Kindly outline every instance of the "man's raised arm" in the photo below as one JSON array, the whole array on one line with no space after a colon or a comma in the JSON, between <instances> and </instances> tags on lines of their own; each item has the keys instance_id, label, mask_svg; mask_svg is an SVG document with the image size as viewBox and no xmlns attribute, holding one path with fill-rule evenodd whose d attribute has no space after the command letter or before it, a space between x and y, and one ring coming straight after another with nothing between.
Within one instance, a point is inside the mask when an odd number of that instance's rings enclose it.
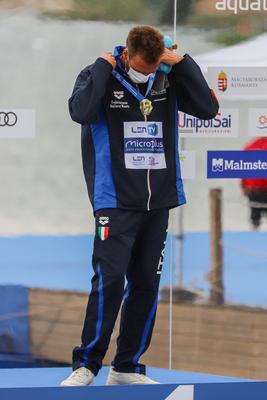
<instances>
[{"instance_id":1,"label":"man's raised arm","mask_svg":"<svg viewBox=\"0 0 267 400\"><path fill-rule=\"evenodd\" d=\"M98 112L101 104L101 101L105 93L107 83L113 68L113 61L112 56L107 53L103 53L103 55L96 60L95 63L84 68L79 74L76 80L72 94L68 101L69 111L71 118L76 122L82 124L89 123L95 116Z\"/></svg>"},{"instance_id":2,"label":"man's raised arm","mask_svg":"<svg viewBox=\"0 0 267 400\"><path fill-rule=\"evenodd\" d=\"M173 68L176 80L177 92L178 106L180 110L186 113L205 120L214 118L218 112L219 108L219 103L213 91L209 87L202 73L200 68L194 60L187 54L186 54L181 61L175 64Z\"/></svg>"}]
</instances>

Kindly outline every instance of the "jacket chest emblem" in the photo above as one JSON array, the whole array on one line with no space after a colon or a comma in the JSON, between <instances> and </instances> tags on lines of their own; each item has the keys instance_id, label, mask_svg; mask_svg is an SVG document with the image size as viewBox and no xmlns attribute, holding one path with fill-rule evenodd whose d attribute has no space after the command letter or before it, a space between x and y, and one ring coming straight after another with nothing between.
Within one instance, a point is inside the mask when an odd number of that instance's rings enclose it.
<instances>
[{"instance_id":1,"label":"jacket chest emblem","mask_svg":"<svg viewBox=\"0 0 267 400\"><path fill-rule=\"evenodd\" d=\"M129 109L130 107L130 106L127 100L125 100L125 94L124 90L113 90L111 96L110 102L109 105L110 109Z\"/></svg>"},{"instance_id":2,"label":"jacket chest emblem","mask_svg":"<svg viewBox=\"0 0 267 400\"><path fill-rule=\"evenodd\" d=\"M124 91L113 91L113 95L117 100L121 100L124 96Z\"/></svg>"}]
</instances>

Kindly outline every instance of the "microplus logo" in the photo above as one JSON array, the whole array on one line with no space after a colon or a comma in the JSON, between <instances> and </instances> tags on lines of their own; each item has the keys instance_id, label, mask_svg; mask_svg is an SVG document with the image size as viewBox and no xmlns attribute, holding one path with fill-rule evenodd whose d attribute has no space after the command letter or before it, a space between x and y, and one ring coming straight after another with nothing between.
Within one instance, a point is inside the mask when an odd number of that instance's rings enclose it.
<instances>
[{"instance_id":1,"label":"microplus logo","mask_svg":"<svg viewBox=\"0 0 267 400\"><path fill-rule=\"evenodd\" d=\"M267 152L263 150L244 151L208 151L207 174L207 178L267 178Z\"/></svg>"},{"instance_id":2,"label":"microplus logo","mask_svg":"<svg viewBox=\"0 0 267 400\"><path fill-rule=\"evenodd\" d=\"M267 11L267 0L223 0L221 1L217 1L215 6L218 11L231 11L235 14L239 14L237 13L244 11L246 12L251 11L253 12L257 11L259 12L263 11Z\"/></svg>"},{"instance_id":3,"label":"microplus logo","mask_svg":"<svg viewBox=\"0 0 267 400\"><path fill-rule=\"evenodd\" d=\"M133 139L125 139L125 152L129 153L140 152L147 152L160 153L164 152L163 140L155 138L157 139L147 138L149 139L143 138L137 138Z\"/></svg>"}]
</instances>

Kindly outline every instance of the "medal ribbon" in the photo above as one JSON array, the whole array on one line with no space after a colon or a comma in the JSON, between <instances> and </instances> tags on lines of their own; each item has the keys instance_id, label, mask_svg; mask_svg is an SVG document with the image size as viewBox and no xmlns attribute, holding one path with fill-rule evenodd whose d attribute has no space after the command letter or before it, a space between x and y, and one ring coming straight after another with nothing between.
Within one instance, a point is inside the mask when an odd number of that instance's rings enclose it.
<instances>
[{"instance_id":1,"label":"medal ribbon","mask_svg":"<svg viewBox=\"0 0 267 400\"><path fill-rule=\"evenodd\" d=\"M140 102L146 98L151 90L155 79L156 74L152 74L149 78L149 79L146 92L144 97L134 86L132 86L120 73L113 69L112 73L117 80L137 99Z\"/></svg>"}]
</instances>

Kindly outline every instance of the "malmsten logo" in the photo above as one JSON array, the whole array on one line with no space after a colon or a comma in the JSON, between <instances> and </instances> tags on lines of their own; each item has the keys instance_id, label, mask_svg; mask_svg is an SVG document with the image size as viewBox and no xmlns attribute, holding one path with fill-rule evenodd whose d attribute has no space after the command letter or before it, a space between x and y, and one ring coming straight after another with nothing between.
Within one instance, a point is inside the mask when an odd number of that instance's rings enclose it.
<instances>
[{"instance_id":1,"label":"malmsten logo","mask_svg":"<svg viewBox=\"0 0 267 400\"><path fill-rule=\"evenodd\" d=\"M208 151L207 174L207 178L267 178L267 152L264 150L249 150L247 151L241 150L239 151Z\"/></svg>"}]
</instances>

